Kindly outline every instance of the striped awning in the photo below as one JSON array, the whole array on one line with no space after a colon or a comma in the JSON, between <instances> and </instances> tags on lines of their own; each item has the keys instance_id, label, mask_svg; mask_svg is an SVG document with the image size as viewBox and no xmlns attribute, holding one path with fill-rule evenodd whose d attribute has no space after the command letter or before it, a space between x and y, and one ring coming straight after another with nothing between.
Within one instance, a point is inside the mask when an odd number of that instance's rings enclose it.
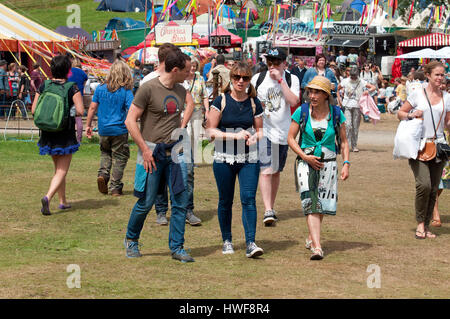
<instances>
[{"instance_id":1,"label":"striped awning","mask_svg":"<svg viewBox=\"0 0 450 319\"><path fill-rule=\"evenodd\" d=\"M399 42L398 46L401 47L432 47L449 46L450 44L450 35L448 35L441 33L432 33L434 34L430 34L423 36Z\"/></svg>"},{"instance_id":2,"label":"striped awning","mask_svg":"<svg viewBox=\"0 0 450 319\"><path fill-rule=\"evenodd\" d=\"M69 41L70 39L53 31L48 29L37 23L21 15L0 3L0 39L11 39L25 41L53 41L62 42Z\"/></svg>"}]
</instances>

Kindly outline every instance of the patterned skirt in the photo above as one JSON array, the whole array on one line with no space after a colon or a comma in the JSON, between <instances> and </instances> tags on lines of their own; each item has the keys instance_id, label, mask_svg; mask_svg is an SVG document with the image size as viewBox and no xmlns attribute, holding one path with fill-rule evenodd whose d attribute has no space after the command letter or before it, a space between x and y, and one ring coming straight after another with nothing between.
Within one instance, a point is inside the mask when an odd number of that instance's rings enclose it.
<instances>
[{"instance_id":1,"label":"patterned skirt","mask_svg":"<svg viewBox=\"0 0 450 319\"><path fill-rule=\"evenodd\" d=\"M297 166L296 175L298 183L303 212L306 215L316 213L331 215L336 215L337 201L337 180L338 172L336 160L324 162L324 167L319 171L313 170L306 162L299 160Z\"/></svg>"}]
</instances>

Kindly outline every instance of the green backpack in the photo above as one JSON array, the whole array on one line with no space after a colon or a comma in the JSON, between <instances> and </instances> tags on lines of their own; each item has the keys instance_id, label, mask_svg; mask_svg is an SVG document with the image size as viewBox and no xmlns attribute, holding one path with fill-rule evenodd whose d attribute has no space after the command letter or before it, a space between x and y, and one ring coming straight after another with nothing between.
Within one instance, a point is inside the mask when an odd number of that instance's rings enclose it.
<instances>
[{"instance_id":1,"label":"green backpack","mask_svg":"<svg viewBox=\"0 0 450 319\"><path fill-rule=\"evenodd\" d=\"M37 127L43 131L56 132L64 130L67 127L70 109L69 110L68 92L75 82L67 82L63 84L56 83L51 80L46 80L44 83L44 89L39 97L34 115L34 122Z\"/></svg>"}]
</instances>

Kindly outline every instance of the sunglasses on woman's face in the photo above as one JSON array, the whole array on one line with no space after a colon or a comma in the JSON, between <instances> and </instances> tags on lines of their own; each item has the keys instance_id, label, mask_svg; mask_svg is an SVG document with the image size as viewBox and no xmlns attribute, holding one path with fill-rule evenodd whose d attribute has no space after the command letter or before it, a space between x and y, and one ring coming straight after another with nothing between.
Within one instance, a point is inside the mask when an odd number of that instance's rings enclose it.
<instances>
[{"instance_id":1,"label":"sunglasses on woman's face","mask_svg":"<svg viewBox=\"0 0 450 319\"><path fill-rule=\"evenodd\" d=\"M233 74L232 79L236 81L240 81L241 77L245 83L246 82L250 81L250 76L234 75Z\"/></svg>"},{"instance_id":2,"label":"sunglasses on woman's face","mask_svg":"<svg viewBox=\"0 0 450 319\"><path fill-rule=\"evenodd\" d=\"M267 60L267 66L270 67L273 65L273 66L277 67L283 62L280 60L271 60L273 61Z\"/></svg>"}]
</instances>

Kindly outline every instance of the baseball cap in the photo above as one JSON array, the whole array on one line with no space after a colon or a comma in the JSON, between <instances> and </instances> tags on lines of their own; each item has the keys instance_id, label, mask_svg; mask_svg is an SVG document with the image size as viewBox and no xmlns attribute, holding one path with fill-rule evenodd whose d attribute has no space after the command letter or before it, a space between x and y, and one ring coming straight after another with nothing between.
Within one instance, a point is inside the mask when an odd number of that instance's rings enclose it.
<instances>
[{"instance_id":1,"label":"baseball cap","mask_svg":"<svg viewBox=\"0 0 450 319\"><path fill-rule=\"evenodd\" d=\"M278 59L284 61L285 61L287 57L286 53L284 49L277 47L279 48L274 48L269 50L267 54L266 58L271 59Z\"/></svg>"},{"instance_id":2,"label":"baseball cap","mask_svg":"<svg viewBox=\"0 0 450 319\"><path fill-rule=\"evenodd\" d=\"M349 76L358 76L359 74L359 72L357 68L356 67L352 67L350 70L349 74L351 75Z\"/></svg>"}]
</instances>

